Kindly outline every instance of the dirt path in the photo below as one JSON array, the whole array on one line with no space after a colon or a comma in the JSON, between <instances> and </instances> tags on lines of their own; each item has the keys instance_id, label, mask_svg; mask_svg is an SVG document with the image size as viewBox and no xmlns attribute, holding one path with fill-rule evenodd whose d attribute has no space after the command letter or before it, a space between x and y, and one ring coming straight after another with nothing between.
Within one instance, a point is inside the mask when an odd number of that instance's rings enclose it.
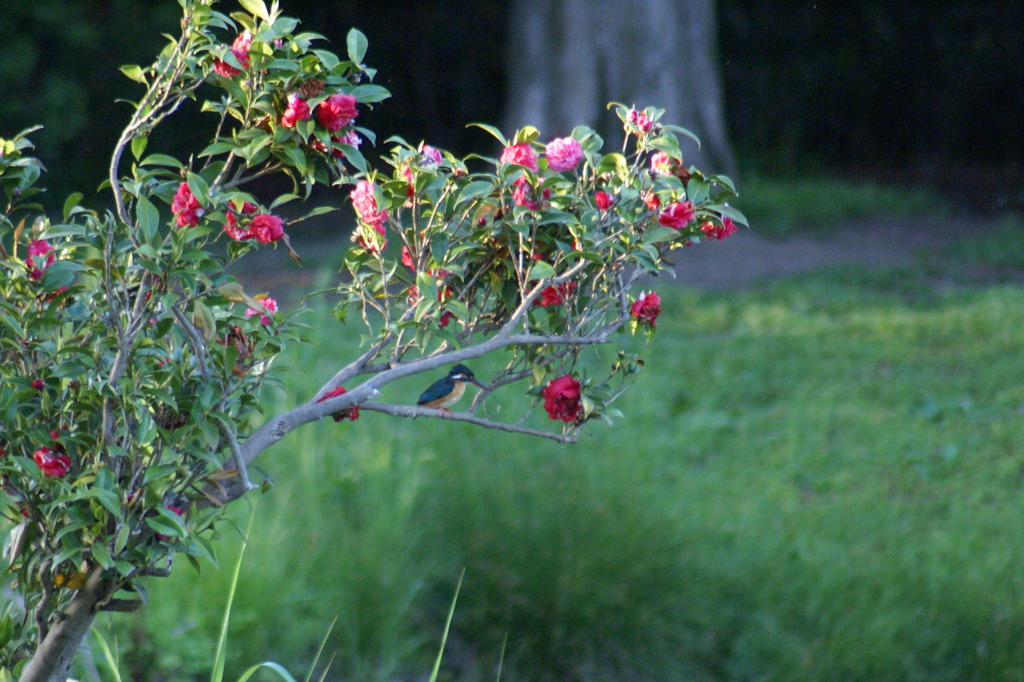
<instances>
[{"instance_id":1,"label":"dirt path","mask_svg":"<svg viewBox=\"0 0 1024 682\"><path fill-rule=\"evenodd\" d=\"M756 230L744 230L726 240L674 252L678 278L681 285L714 290L745 288L779 277L846 266L893 267L914 265L926 250L936 250L961 237L984 234L1000 223L998 218L979 219L964 217L920 217L916 218L885 218L847 221L842 226L825 232L774 239L759 235ZM249 257L237 274L248 289L277 292L284 288L307 291L312 288L316 274L316 266L296 269L281 251L265 250ZM327 262L348 244L347 240L321 240L297 241L297 250L311 262Z\"/></svg>"},{"instance_id":2,"label":"dirt path","mask_svg":"<svg viewBox=\"0 0 1024 682\"><path fill-rule=\"evenodd\" d=\"M682 285L711 289L745 288L765 280L812 271L852 265L870 267L908 266L914 264L924 250L942 247L962 236L993 228L996 220L981 224L961 218L883 218L881 219L849 221L840 228L813 235L801 235L780 239L771 239L761 236L754 230L744 230L726 240L686 250L675 258L678 280Z\"/></svg>"}]
</instances>

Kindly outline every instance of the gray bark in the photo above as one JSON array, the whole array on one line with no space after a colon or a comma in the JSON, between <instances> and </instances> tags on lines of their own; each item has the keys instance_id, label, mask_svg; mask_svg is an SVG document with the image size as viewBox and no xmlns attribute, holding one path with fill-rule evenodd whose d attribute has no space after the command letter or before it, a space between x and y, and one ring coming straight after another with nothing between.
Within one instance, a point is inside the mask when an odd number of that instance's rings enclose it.
<instances>
[{"instance_id":1,"label":"gray bark","mask_svg":"<svg viewBox=\"0 0 1024 682\"><path fill-rule=\"evenodd\" d=\"M664 121L688 128L701 139L702 147L682 141L686 164L694 164L710 172L735 173L735 165L724 121L723 92L717 54L717 19L714 0L514 0L509 32L509 87L506 124L510 130L532 124L540 129L542 140L568 135L574 126L583 123L596 129L613 145L621 141L621 127L616 117L605 110L608 100L644 107L652 105L667 109Z\"/></svg>"},{"instance_id":2,"label":"gray bark","mask_svg":"<svg viewBox=\"0 0 1024 682\"><path fill-rule=\"evenodd\" d=\"M99 607L112 593L115 586L102 578L102 569L96 568L91 572L84 585L76 594L56 622L52 624L45 637L20 675L19 682L64 682L67 678L76 653L95 619Z\"/></svg>"}]
</instances>

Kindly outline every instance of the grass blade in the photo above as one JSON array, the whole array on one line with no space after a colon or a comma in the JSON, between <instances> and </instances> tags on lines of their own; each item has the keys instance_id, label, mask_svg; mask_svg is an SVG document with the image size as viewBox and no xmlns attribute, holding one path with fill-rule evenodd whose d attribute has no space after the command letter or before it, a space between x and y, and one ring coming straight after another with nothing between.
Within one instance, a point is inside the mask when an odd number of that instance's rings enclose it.
<instances>
[{"instance_id":1,"label":"grass blade","mask_svg":"<svg viewBox=\"0 0 1024 682\"><path fill-rule=\"evenodd\" d=\"M312 676L318 661L322 653L328 639L338 619L336 615L334 619L331 623L324 635L308 672L303 682L309 682Z\"/></svg>"},{"instance_id":2,"label":"grass blade","mask_svg":"<svg viewBox=\"0 0 1024 682\"><path fill-rule=\"evenodd\" d=\"M248 538L251 531L257 505L254 502L243 542L235 565L231 582L229 586L227 601L216 651L213 670L211 674L211 682L222 682L224 673L226 653L226 641L232 605L238 581L245 550L248 544ZM259 666L266 664L260 664L254 668L251 668L243 678L247 679Z\"/></svg>"},{"instance_id":3,"label":"grass blade","mask_svg":"<svg viewBox=\"0 0 1024 682\"><path fill-rule=\"evenodd\" d=\"M506 652L508 635L507 630L503 639L503 643L499 660L497 673L496 678L496 682L500 682L505 652Z\"/></svg>"},{"instance_id":4,"label":"grass blade","mask_svg":"<svg viewBox=\"0 0 1024 682\"><path fill-rule=\"evenodd\" d=\"M263 662L253 666L244 672L242 676L238 679L238 682L246 682L256 672L261 669L265 668L277 673L280 678L286 682L297 682L281 665L275 662Z\"/></svg>"},{"instance_id":5,"label":"grass blade","mask_svg":"<svg viewBox=\"0 0 1024 682\"><path fill-rule=\"evenodd\" d=\"M118 662L114 656L112 651L108 645L105 639L97 629L93 629L92 633L95 637L98 643L102 653L114 677L115 682L123 682L120 675Z\"/></svg>"},{"instance_id":6,"label":"grass blade","mask_svg":"<svg viewBox=\"0 0 1024 682\"><path fill-rule=\"evenodd\" d=\"M446 642L462 582L465 574L465 566L458 581L447 618L442 638L440 649L428 682L436 682L443 655Z\"/></svg>"}]
</instances>

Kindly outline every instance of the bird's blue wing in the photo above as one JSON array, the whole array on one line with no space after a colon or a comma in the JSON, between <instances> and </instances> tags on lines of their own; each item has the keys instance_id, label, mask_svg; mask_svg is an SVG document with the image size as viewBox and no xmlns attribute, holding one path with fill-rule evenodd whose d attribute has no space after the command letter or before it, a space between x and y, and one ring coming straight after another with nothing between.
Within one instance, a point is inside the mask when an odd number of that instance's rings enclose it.
<instances>
[{"instance_id":1,"label":"bird's blue wing","mask_svg":"<svg viewBox=\"0 0 1024 682\"><path fill-rule=\"evenodd\" d=\"M417 404L421 405L428 402L441 398L451 393L454 388L454 381L447 377L440 379L427 388L419 398Z\"/></svg>"}]
</instances>

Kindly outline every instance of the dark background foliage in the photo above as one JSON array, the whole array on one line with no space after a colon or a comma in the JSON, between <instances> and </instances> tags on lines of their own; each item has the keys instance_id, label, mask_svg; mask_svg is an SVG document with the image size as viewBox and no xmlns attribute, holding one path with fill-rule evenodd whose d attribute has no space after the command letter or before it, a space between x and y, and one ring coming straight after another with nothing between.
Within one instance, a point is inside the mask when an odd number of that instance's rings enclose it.
<instances>
[{"instance_id":1,"label":"dark background foliage","mask_svg":"<svg viewBox=\"0 0 1024 682\"><path fill-rule=\"evenodd\" d=\"M952 186L974 199L978 207L1004 208L1022 203L1022 197L997 189L1021 181L1024 160L1024 36L1024 6L1013 1L894 3L877 0L852 3L719 0L721 61L725 81L728 125L744 169L791 175L819 172ZM115 71L120 64L146 62L161 45L159 33L176 31L179 7L171 0L0 1L0 135L10 135L31 124L44 123L47 129L33 136L49 169L62 169L50 179L54 204L65 191L95 188L104 173L105 154L129 110L113 100L137 95L137 86ZM285 0L284 11L302 19L306 28L326 35L338 49L351 25L362 29L371 41L368 62L379 69L378 79L395 97L361 121L384 135L399 134L414 142L423 140L464 153L489 142L479 131L464 128L471 121L502 121L507 63L504 52L510 1L398 0L386 3ZM194 117L183 116L157 140L166 145L200 144ZM220 7L233 12L231 1Z\"/></svg>"}]
</instances>

